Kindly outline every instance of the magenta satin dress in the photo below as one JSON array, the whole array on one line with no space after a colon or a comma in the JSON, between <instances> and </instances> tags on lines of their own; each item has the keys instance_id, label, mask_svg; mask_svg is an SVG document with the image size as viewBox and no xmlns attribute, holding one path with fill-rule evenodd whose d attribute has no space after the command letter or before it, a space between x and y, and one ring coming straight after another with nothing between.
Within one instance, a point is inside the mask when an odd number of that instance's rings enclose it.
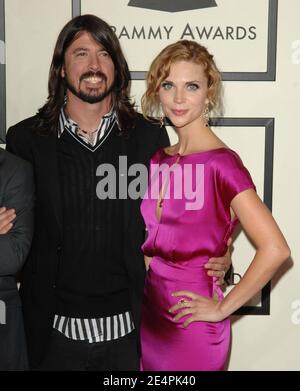
<instances>
[{"instance_id":1,"label":"magenta satin dress","mask_svg":"<svg viewBox=\"0 0 300 391\"><path fill-rule=\"evenodd\" d=\"M151 177L146 195L142 201L141 210L149 234L142 247L143 253L152 258L146 280L142 308L141 341L142 348L141 371L223 370L227 358L230 341L230 319L219 322L193 322L186 328L181 327L187 316L175 323L172 319L175 315L168 312L169 308L178 302L180 298L172 297L172 291L187 290L209 298L216 294L222 301L223 293L215 283L215 278L208 276L204 265L210 257L222 256L226 251L228 238L232 235L237 219L231 221L230 202L240 192L255 187L249 173L236 153L226 147L183 156L166 154L162 148L151 158L150 169ZM160 220L156 217L157 201L157 192L152 190L159 188L164 181L161 173L157 176L157 165L165 164L166 170L177 162L176 169L184 173L182 181L182 189L188 174L195 189L202 194L197 204L198 208L187 208L187 204L192 202L191 193L184 193L182 198L175 194L174 182L178 188L178 177L175 169L170 176L169 191L164 198ZM201 167L197 173L196 166Z\"/></svg>"}]
</instances>

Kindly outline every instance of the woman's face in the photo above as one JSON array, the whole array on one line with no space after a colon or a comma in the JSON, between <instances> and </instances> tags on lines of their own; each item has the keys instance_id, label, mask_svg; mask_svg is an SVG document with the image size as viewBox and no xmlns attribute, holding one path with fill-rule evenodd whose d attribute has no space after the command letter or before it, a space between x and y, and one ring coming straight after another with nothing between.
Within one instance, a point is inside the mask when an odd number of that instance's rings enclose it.
<instances>
[{"instance_id":1,"label":"woman's face","mask_svg":"<svg viewBox=\"0 0 300 391\"><path fill-rule=\"evenodd\" d=\"M187 61L179 61L172 64L170 68L170 74L162 83L159 90L159 97L163 111L176 128L188 128L192 126L202 126L206 123L202 117L205 106L209 103L209 99L207 98L208 88L208 82L204 72L204 67L202 65Z\"/></svg>"}]
</instances>

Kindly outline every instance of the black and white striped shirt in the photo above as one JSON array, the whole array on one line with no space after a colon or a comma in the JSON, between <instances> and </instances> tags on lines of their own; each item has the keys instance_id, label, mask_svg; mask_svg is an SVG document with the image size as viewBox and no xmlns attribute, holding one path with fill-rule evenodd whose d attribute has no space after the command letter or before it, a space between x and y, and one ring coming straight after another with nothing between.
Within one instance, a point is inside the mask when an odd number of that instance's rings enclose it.
<instances>
[{"instance_id":1,"label":"black and white striped shirt","mask_svg":"<svg viewBox=\"0 0 300 391\"><path fill-rule=\"evenodd\" d=\"M125 313L103 318L89 319L72 318L56 315L55 316L53 327L57 330L62 333L68 338L75 340L83 340L91 343L109 341L122 337L131 332L134 328L132 317L130 312L125 312Z\"/></svg>"},{"instance_id":2,"label":"black and white striped shirt","mask_svg":"<svg viewBox=\"0 0 300 391\"><path fill-rule=\"evenodd\" d=\"M53 327L70 339L77 340L88 341L89 343L110 341L125 336L135 329L131 313L127 311L127 312L106 317L100 318L86 319L66 317L61 315L55 315L54 320ZM66 115L62 107L59 122L58 136L59 138L66 129L80 144L92 151L94 151L102 145L110 133L117 119L115 111L111 111L105 115L103 117L95 134L95 139L93 143L78 132L78 125Z\"/></svg>"},{"instance_id":3,"label":"black and white striped shirt","mask_svg":"<svg viewBox=\"0 0 300 391\"><path fill-rule=\"evenodd\" d=\"M117 121L117 116L115 110L112 109L111 111L103 116L99 124L97 129L93 133L91 138L86 134L81 131L77 123L67 116L63 107L62 106L59 120L58 139L66 129L78 142L86 148L93 152L97 150L105 141L109 135Z\"/></svg>"}]
</instances>

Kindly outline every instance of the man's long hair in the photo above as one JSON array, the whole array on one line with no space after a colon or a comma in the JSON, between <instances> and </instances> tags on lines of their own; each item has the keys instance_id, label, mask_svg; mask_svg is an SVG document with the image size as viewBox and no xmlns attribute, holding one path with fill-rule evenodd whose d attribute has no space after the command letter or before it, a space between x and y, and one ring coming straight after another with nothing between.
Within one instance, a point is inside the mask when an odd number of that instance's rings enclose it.
<instances>
[{"instance_id":1,"label":"man's long hair","mask_svg":"<svg viewBox=\"0 0 300 391\"><path fill-rule=\"evenodd\" d=\"M127 63L123 54L118 40L115 34L109 25L101 19L93 15L82 15L74 18L64 26L58 37L55 48L49 73L48 88L48 96L47 101L44 106L39 109L37 116L36 130L40 133L47 134L57 131L61 107L63 106L66 94L66 84L64 79L61 75L61 71L64 64L64 58L66 50L74 40L79 32L86 32L90 34L96 42L102 45L109 54L114 64L115 70L115 75L114 86L112 92L112 98L113 106L116 111L119 125L122 131L127 132L132 126L135 115L134 104L130 102L129 93L130 74Z\"/></svg>"}]
</instances>

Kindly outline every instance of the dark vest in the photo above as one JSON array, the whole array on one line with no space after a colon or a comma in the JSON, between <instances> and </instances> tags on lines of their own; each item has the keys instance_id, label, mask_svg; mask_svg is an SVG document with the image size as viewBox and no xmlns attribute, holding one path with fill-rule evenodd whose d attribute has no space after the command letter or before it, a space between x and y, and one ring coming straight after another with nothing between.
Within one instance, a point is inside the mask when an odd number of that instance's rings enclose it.
<instances>
[{"instance_id":1,"label":"dark vest","mask_svg":"<svg viewBox=\"0 0 300 391\"><path fill-rule=\"evenodd\" d=\"M57 313L62 315L80 318L91 318L108 316L124 312L130 309L129 284L123 254L123 221L120 217L123 213L124 200L114 199L99 199L96 193L97 185L107 174L103 177L96 176L97 168L102 164L111 164L115 169L117 179L111 178L113 187L118 178L118 158L123 152L123 138L118 135L116 125L106 140L96 151L92 152L82 145L69 133L65 130L58 142L57 156L61 195L63 226L63 235L61 255L58 272L57 287L58 302Z\"/></svg>"}]
</instances>

